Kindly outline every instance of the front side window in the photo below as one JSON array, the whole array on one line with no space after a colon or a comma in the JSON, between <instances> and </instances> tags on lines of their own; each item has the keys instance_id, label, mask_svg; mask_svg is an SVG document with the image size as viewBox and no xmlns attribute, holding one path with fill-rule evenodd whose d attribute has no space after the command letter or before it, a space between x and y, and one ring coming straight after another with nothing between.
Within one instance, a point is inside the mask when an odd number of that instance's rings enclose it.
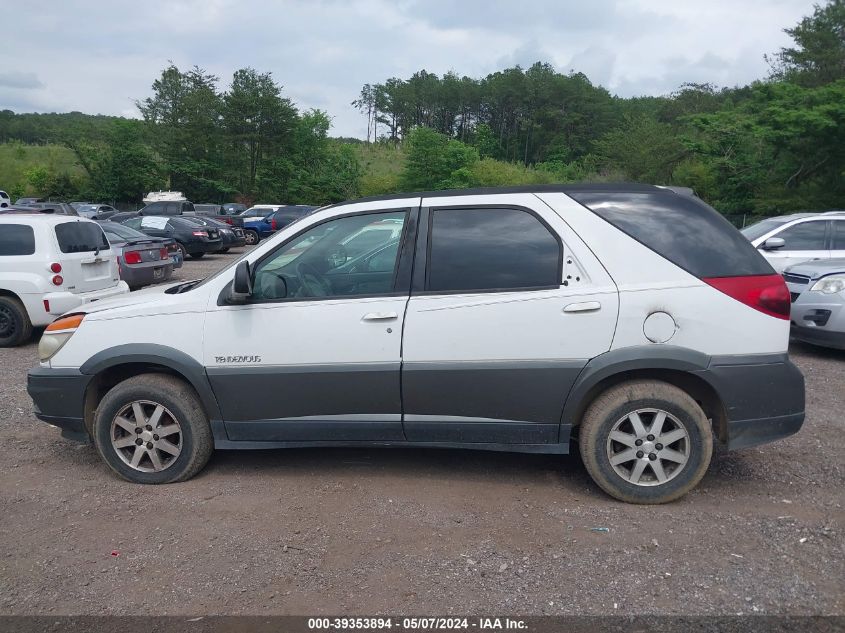
<instances>
[{"instance_id":1,"label":"front side window","mask_svg":"<svg viewBox=\"0 0 845 633\"><path fill-rule=\"evenodd\" d=\"M69 222L54 226L60 250L64 253L96 252L110 249L108 240L99 225L89 222Z\"/></svg>"},{"instance_id":2,"label":"front side window","mask_svg":"<svg viewBox=\"0 0 845 633\"><path fill-rule=\"evenodd\" d=\"M293 238L255 266L253 286L253 299L261 301L270 301L283 299L345 297L382 295L393 292L394 273L406 216L404 211L349 216L335 219L318 225Z\"/></svg>"},{"instance_id":3,"label":"front side window","mask_svg":"<svg viewBox=\"0 0 845 633\"><path fill-rule=\"evenodd\" d=\"M477 291L538 288L559 286L561 282L561 246L559 241L537 217L526 211L515 209L468 208L464 209L439 209L432 212L427 284L426 289L430 291Z\"/></svg>"},{"instance_id":4,"label":"front side window","mask_svg":"<svg viewBox=\"0 0 845 633\"><path fill-rule=\"evenodd\" d=\"M35 250L35 242L34 233L32 227L26 225L10 224L4 224L0 230L0 256L21 256L34 254Z\"/></svg>"},{"instance_id":5,"label":"front side window","mask_svg":"<svg viewBox=\"0 0 845 633\"><path fill-rule=\"evenodd\" d=\"M779 250L792 251L800 251L825 250L825 239L826 221L807 221L787 228L773 236L785 240L785 245Z\"/></svg>"}]
</instances>

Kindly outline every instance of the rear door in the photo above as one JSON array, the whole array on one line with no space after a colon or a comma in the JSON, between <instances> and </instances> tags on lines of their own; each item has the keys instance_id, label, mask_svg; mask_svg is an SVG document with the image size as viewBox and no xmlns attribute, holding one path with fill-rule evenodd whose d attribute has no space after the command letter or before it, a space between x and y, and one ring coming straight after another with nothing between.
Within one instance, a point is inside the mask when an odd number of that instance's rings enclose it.
<instances>
[{"instance_id":1,"label":"rear door","mask_svg":"<svg viewBox=\"0 0 845 633\"><path fill-rule=\"evenodd\" d=\"M111 287L119 280L119 276L115 256L101 227L93 221L80 220L55 224L54 234L59 251L65 290L75 293L83 293Z\"/></svg>"},{"instance_id":2,"label":"rear door","mask_svg":"<svg viewBox=\"0 0 845 633\"><path fill-rule=\"evenodd\" d=\"M618 296L614 283L584 244L549 207L532 194L427 198L422 204L412 290L404 328L402 386L405 434L410 441L475 443L540 444L557 442L563 405L572 385L587 360L610 349L618 311Z\"/></svg>"}]
</instances>

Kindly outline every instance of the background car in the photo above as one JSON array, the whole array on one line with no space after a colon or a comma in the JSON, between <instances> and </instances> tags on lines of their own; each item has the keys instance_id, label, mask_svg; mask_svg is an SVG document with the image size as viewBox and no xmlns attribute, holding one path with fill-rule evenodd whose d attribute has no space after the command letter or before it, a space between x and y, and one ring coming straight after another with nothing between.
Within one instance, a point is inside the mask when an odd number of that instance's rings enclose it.
<instances>
[{"instance_id":1,"label":"background car","mask_svg":"<svg viewBox=\"0 0 845 633\"><path fill-rule=\"evenodd\" d=\"M246 243L244 234L242 228L232 227L223 222L213 218L193 215L182 216L182 219L191 222L195 222L198 226L218 229L222 242L222 248L217 252L226 253L232 248L242 247Z\"/></svg>"},{"instance_id":2,"label":"background car","mask_svg":"<svg viewBox=\"0 0 845 633\"><path fill-rule=\"evenodd\" d=\"M831 211L822 213L800 213L766 219L743 229L742 233L761 253L778 272L782 272L786 267L813 259L824 259L845 257L845 211Z\"/></svg>"},{"instance_id":3,"label":"background car","mask_svg":"<svg viewBox=\"0 0 845 633\"><path fill-rule=\"evenodd\" d=\"M280 230L317 209L319 207L306 205L285 205L268 215L262 220L269 223L272 231Z\"/></svg>"},{"instance_id":4,"label":"background car","mask_svg":"<svg viewBox=\"0 0 845 633\"><path fill-rule=\"evenodd\" d=\"M45 199L40 197L20 197L15 203L15 205L27 205L39 202L45 201Z\"/></svg>"},{"instance_id":5,"label":"background car","mask_svg":"<svg viewBox=\"0 0 845 633\"><path fill-rule=\"evenodd\" d=\"M60 215L76 216L78 215L75 209L66 203L54 202L34 202L23 205L33 209L35 209L43 213L50 213ZM16 204L17 207L22 205Z\"/></svg>"},{"instance_id":6,"label":"background car","mask_svg":"<svg viewBox=\"0 0 845 633\"><path fill-rule=\"evenodd\" d=\"M11 200L9 195L4 191L0 190L0 208L6 208L11 206Z\"/></svg>"},{"instance_id":7,"label":"background car","mask_svg":"<svg viewBox=\"0 0 845 633\"><path fill-rule=\"evenodd\" d=\"M74 207L78 215L91 219L107 219L118 212L118 210L109 205L86 203L88 204L79 204Z\"/></svg>"},{"instance_id":8,"label":"background car","mask_svg":"<svg viewBox=\"0 0 845 633\"><path fill-rule=\"evenodd\" d=\"M845 258L813 260L791 266L784 270L783 275L789 289L792 301L791 316L791 337L801 341L822 346L845 350Z\"/></svg>"},{"instance_id":9,"label":"background car","mask_svg":"<svg viewBox=\"0 0 845 633\"><path fill-rule=\"evenodd\" d=\"M191 202L185 201L157 201L148 204L137 212L140 216L166 216L181 215L187 213L192 213L195 211L194 206Z\"/></svg>"},{"instance_id":10,"label":"background car","mask_svg":"<svg viewBox=\"0 0 845 633\"><path fill-rule=\"evenodd\" d=\"M235 226L243 228L244 222L242 218L238 217L233 213L226 211L223 206L219 205L205 204L194 204L195 211L194 215L213 218L231 226Z\"/></svg>"},{"instance_id":11,"label":"background car","mask_svg":"<svg viewBox=\"0 0 845 633\"><path fill-rule=\"evenodd\" d=\"M140 216L127 219L122 223L147 235L170 238L174 239L184 258L188 256L198 259L209 253L218 252L222 247L222 239L217 228L201 227L190 219L176 216Z\"/></svg>"},{"instance_id":12,"label":"background car","mask_svg":"<svg viewBox=\"0 0 845 633\"><path fill-rule=\"evenodd\" d=\"M247 209L246 205L239 203L225 203L222 205L224 209L228 214L236 215L241 213Z\"/></svg>"},{"instance_id":13,"label":"background car","mask_svg":"<svg viewBox=\"0 0 845 633\"><path fill-rule=\"evenodd\" d=\"M16 346L25 342L30 338L33 326L47 326L58 316L81 305L127 293L130 289L119 277L116 258L103 231L97 223L81 218L50 214L26 213L0 215L0 347Z\"/></svg>"},{"instance_id":14,"label":"background car","mask_svg":"<svg viewBox=\"0 0 845 633\"><path fill-rule=\"evenodd\" d=\"M164 239L149 236L122 224L111 222L103 222L101 226L113 250L116 254L120 276L133 290L147 285L168 280L172 276L174 268L173 260Z\"/></svg>"},{"instance_id":15,"label":"background car","mask_svg":"<svg viewBox=\"0 0 845 633\"><path fill-rule=\"evenodd\" d=\"M276 205L263 204L259 205L255 205L245 210L238 215L246 220L246 218L262 218L275 211L284 205Z\"/></svg>"}]
</instances>

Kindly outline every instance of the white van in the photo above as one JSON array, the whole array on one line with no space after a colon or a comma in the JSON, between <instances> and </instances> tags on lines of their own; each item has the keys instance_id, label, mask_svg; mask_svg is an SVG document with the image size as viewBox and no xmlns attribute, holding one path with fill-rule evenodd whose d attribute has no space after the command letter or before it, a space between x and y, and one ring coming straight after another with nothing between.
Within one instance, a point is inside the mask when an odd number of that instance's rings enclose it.
<instances>
[{"instance_id":1,"label":"white van","mask_svg":"<svg viewBox=\"0 0 845 633\"><path fill-rule=\"evenodd\" d=\"M636 503L659 503L679 498L699 482L710 462L714 437L732 449L756 445L797 433L804 419L804 378L788 357L790 297L783 279L722 216L693 196L645 185L578 185L434 192L367 199L323 208L284 228L229 267L208 278L82 308L50 325L39 347L40 365L30 372L28 386L39 418L62 428L65 436L93 440L105 462L122 477L140 483L165 483L189 479L205 465L214 448L243 449L313 446L419 446L566 454L577 441L586 467L598 485L616 498ZM367 236L361 249L354 236Z\"/></svg>"},{"instance_id":2,"label":"white van","mask_svg":"<svg viewBox=\"0 0 845 633\"><path fill-rule=\"evenodd\" d=\"M128 293L128 285L120 280L116 258L100 226L96 223L82 218L61 215L15 214L0 216L0 347L19 345L29 340L33 326L43 326L52 322L57 316L91 302Z\"/></svg>"}]
</instances>

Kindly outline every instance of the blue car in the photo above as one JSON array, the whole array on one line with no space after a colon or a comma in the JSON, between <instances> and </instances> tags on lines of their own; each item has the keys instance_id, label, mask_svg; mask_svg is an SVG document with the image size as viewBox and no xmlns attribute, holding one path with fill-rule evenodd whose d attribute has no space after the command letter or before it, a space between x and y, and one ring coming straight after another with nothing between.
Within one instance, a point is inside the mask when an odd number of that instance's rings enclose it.
<instances>
[{"instance_id":1,"label":"blue car","mask_svg":"<svg viewBox=\"0 0 845 633\"><path fill-rule=\"evenodd\" d=\"M244 218L244 232L247 245L253 245L311 212L318 207L305 205L284 205L262 217Z\"/></svg>"}]
</instances>

